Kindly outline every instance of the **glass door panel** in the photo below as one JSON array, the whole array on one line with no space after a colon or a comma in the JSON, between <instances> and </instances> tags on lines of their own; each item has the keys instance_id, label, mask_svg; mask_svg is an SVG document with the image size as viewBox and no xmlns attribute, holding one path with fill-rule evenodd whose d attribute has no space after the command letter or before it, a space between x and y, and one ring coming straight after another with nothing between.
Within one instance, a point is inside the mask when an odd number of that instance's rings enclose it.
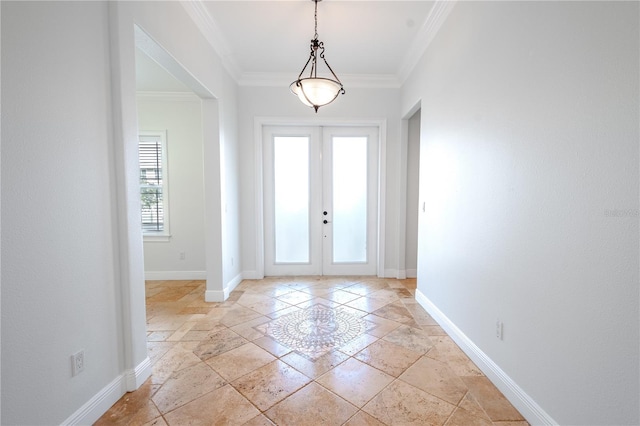
<instances>
[{"instance_id":1,"label":"glass door panel","mask_svg":"<svg viewBox=\"0 0 640 426\"><path fill-rule=\"evenodd\" d=\"M361 263L367 261L367 137L349 137L332 137L332 190L333 236L332 249L333 263Z\"/></svg>"},{"instance_id":2,"label":"glass door panel","mask_svg":"<svg viewBox=\"0 0 640 426\"><path fill-rule=\"evenodd\" d=\"M295 136L277 136L273 138L274 150L274 179L275 253L275 263L310 263L310 246L309 223L310 219L309 152L309 137Z\"/></svg>"}]
</instances>

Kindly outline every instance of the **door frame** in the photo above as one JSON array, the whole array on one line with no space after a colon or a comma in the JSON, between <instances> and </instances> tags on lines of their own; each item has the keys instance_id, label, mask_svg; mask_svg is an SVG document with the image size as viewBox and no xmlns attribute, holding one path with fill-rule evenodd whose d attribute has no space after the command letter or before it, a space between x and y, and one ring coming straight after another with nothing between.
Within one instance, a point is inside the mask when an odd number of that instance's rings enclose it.
<instances>
[{"instance_id":1,"label":"door frame","mask_svg":"<svg viewBox=\"0 0 640 426\"><path fill-rule=\"evenodd\" d=\"M385 119L363 119L359 118L347 119L343 118L305 119L297 117L254 117L254 166L256 253L256 276L251 278L260 279L264 277L264 247L265 242L264 233L264 207L263 156L263 127L268 126L295 126L348 127L378 127L379 131L378 156L378 176L377 189L378 193L377 214L377 277L383 277L385 268L385 238L386 168L386 141L387 125Z\"/></svg>"}]
</instances>

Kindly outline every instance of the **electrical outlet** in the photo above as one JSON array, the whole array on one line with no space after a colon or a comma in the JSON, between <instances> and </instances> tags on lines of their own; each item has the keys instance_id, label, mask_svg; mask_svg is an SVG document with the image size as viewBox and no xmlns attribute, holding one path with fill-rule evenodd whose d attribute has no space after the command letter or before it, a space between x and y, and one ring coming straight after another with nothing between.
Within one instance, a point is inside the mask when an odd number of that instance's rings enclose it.
<instances>
[{"instance_id":1,"label":"electrical outlet","mask_svg":"<svg viewBox=\"0 0 640 426\"><path fill-rule=\"evenodd\" d=\"M84 370L84 351L82 350L72 355L71 354L72 370L72 376L76 376Z\"/></svg>"},{"instance_id":2,"label":"electrical outlet","mask_svg":"<svg viewBox=\"0 0 640 426\"><path fill-rule=\"evenodd\" d=\"M185 252L179 252L179 260L185 260L186 256Z\"/></svg>"},{"instance_id":3,"label":"electrical outlet","mask_svg":"<svg viewBox=\"0 0 640 426\"><path fill-rule=\"evenodd\" d=\"M496 336L499 340L503 340L503 323L498 318L496 321Z\"/></svg>"}]
</instances>

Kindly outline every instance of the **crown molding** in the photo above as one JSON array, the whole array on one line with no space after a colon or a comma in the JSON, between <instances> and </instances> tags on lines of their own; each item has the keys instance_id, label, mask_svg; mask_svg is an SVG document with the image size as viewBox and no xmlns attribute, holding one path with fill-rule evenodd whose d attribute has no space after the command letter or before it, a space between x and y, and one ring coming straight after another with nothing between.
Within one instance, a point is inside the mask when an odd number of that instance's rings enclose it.
<instances>
[{"instance_id":1,"label":"crown molding","mask_svg":"<svg viewBox=\"0 0 640 426\"><path fill-rule=\"evenodd\" d=\"M233 55L229 44L226 38L204 4L202 0L179 0L182 6L194 22L199 30L221 59L224 67L234 80L238 81L241 74L241 69L233 58Z\"/></svg>"},{"instance_id":2,"label":"crown molding","mask_svg":"<svg viewBox=\"0 0 640 426\"><path fill-rule=\"evenodd\" d=\"M448 16L456 4L458 0L436 0L426 19L405 56L398 71L397 77L401 85L405 82L424 54L428 47L435 37Z\"/></svg>"}]
</instances>

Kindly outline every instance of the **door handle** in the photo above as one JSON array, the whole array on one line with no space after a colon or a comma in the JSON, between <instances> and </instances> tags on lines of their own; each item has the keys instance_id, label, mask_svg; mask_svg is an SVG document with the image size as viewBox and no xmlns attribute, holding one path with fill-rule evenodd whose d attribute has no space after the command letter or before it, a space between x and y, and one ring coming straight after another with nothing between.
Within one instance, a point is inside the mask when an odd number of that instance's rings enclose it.
<instances>
[{"instance_id":1,"label":"door handle","mask_svg":"<svg viewBox=\"0 0 640 426\"><path fill-rule=\"evenodd\" d=\"M328 215L328 212L327 211L323 211L323 215L326 215L324 216Z\"/></svg>"},{"instance_id":2,"label":"door handle","mask_svg":"<svg viewBox=\"0 0 640 426\"><path fill-rule=\"evenodd\" d=\"M323 219L323 223L326 224L331 223L329 221L325 219L324 221Z\"/></svg>"}]
</instances>

